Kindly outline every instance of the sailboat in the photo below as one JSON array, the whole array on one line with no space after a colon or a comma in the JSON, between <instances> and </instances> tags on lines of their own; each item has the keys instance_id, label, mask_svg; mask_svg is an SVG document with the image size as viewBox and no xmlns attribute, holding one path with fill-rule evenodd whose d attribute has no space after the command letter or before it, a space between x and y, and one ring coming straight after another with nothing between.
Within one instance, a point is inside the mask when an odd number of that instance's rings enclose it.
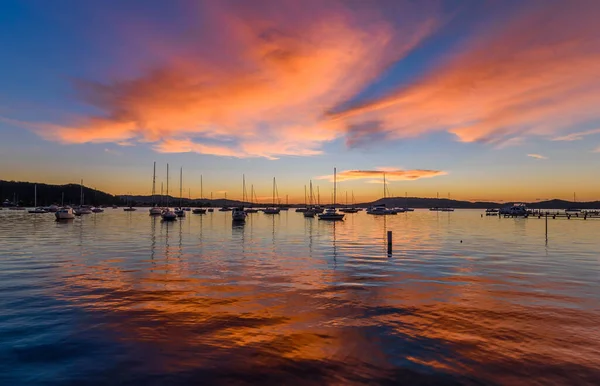
<instances>
[{"instance_id":1,"label":"sailboat","mask_svg":"<svg viewBox=\"0 0 600 386\"><path fill-rule=\"evenodd\" d=\"M270 207L265 208L263 212L266 214L277 214L281 213L279 208L275 206L275 198L276 184L276 180L274 176L273 180L272 197L272 206Z\"/></svg>"},{"instance_id":2,"label":"sailboat","mask_svg":"<svg viewBox=\"0 0 600 386\"><path fill-rule=\"evenodd\" d=\"M352 191L352 206L348 206L348 194L346 191L346 207L339 210L342 212L347 213L355 213L359 212L359 209L354 206L354 195Z\"/></svg>"},{"instance_id":3,"label":"sailboat","mask_svg":"<svg viewBox=\"0 0 600 386\"><path fill-rule=\"evenodd\" d=\"M314 209L313 202L313 191L312 180L310 180L309 185L310 185L309 194L309 205L304 212L303 215L306 218L314 218L314 217L316 213Z\"/></svg>"},{"instance_id":4,"label":"sailboat","mask_svg":"<svg viewBox=\"0 0 600 386\"><path fill-rule=\"evenodd\" d=\"M307 188L305 184L304 189L304 196L305 200L304 205L305 203L304 207L295 209L295 212L302 213L307 211L308 210L307 199Z\"/></svg>"},{"instance_id":5,"label":"sailboat","mask_svg":"<svg viewBox=\"0 0 600 386\"><path fill-rule=\"evenodd\" d=\"M388 209L385 204L380 204L369 207L366 212L367 214L376 215L396 215L397 211L392 209ZM384 188L383 196L383 200L385 200L387 195L387 188L386 184L385 173L383 173L383 190Z\"/></svg>"},{"instance_id":6,"label":"sailboat","mask_svg":"<svg viewBox=\"0 0 600 386\"><path fill-rule=\"evenodd\" d=\"M153 172L152 189L152 202L153 206L149 210L149 215L152 216L158 216L162 214L162 209L157 206L156 199L156 162L154 162Z\"/></svg>"},{"instance_id":7,"label":"sailboat","mask_svg":"<svg viewBox=\"0 0 600 386\"><path fill-rule=\"evenodd\" d=\"M81 189L80 194L80 206L74 211L75 215L91 214L92 212L90 208L85 206L84 205L84 198L83 183L83 179L81 180L80 189Z\"/></svg>"},{"instance_id":8,"label":"sailboat","mask_svg":"<svg viewBox=\"0 0 600 386\"><path fill-rule=\"evenodd\" d=\"M40 207L37 206L37 184L35 184L34 187L34 209L27 211L30 213L34 214L38 214L47 213L47 212L44 208Z\"/></svg>"},{"instance_id":9,"label":"sailboat","mask_svg":"<svg viewBox=\"0 0 600 386\"><path fill-rule=\"evenodd\" d=\"M182 207L182 168L180 168L180 192L179 209L178 207L175 211L176 216L177 214L177 217L185 217L185 211Z\"/></svg>"},{"instance_id":10,"label":"sailboat","mask_svg":"<svg viewBox=\"0 0 600 386\"><path fill-rule=\"evenodd\" d=\"M225 192L224 195L224 199L225 205L219 209L219 211L224 212L228 211L232 211L232 208L228 206L227 205L227 192Z\"/></svg>"},{"instance_id":11,"label":"sailboat","mask_svg":"<svg viewBox=\"0 0 600 386\"><path fill-rule=\"evenodd\" d=\"M340 220L344 220L345 214L337 212L335 207L336 199L337 177L337 172L335 167L334 169L334 182L333 197L333 201L332 206L326 209L323 213L319 215L319 220L334 220L332 221Z\"/></svg>"},{"instance_id":12,"label":"sailboat","mask_svg":"<svg viewBox=\"0 0 600 386\"><path fill-rule=\"evenodd\" d=\"M206 209L204 208L194 208L192 211L192 213L197 214L204 214L206 213ZM203 183L202 174L201 177L201 192L200 196L202 200L203 198Z\"/></svg>"},{"instance_id":13,"label":"sailboat","mask_svg":"<svg viewBox=\"0 0 600 386\"><path fill-rule=\"evenodd\" d=\"M169 166L167 163L167 171L166 198L166 207L163 211L161 215L162 220L165 221L175 221L177 220L177 216L169 207Z\"/></svg>"},{"instance_id":14,"label":"sailboat","mask_svg":"<svg viewBox=\"0 0 600 386\"><path fill-rule=\"evenodd\" d=\"M126 205L127 205L123 210L128 212L132 211L136 211L136 207L135 209L132 205L132 200L131 195L130 193L127 197L127 201Z\"/></svg>"},{"instance_id":15,"label":"sailboat","mask_svg":"<svg viewBox=\"0 0 600 386\"><path fill-rule=\"evenodd\" d=\"M245 212L248 213L258 213L258 209L254 208L255 200L255 193L253 185L251 185L250 200L250 207L245 209ZM244 195L246 191L245 183L245 179L244 181Z\"/></svg>"}]
</instances>

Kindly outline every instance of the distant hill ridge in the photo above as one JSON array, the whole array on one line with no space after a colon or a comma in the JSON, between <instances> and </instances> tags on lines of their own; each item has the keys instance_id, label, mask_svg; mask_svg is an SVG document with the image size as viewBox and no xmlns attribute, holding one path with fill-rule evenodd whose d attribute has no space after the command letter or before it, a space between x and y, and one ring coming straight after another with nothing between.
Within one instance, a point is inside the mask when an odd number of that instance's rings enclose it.
<instances>
[{"instance_id":1,"label":"distant hill ridge","mask_svg":"<svg viewBox=\"0 0 600 386\"><path fill-rule=\"evenodd\" d=\"M422 208L441 207L481 209L502 207L514 204L510 202L501 203L480 201L474 202L448 199L444 198L390 197L370 202L356 204L362 207L378 204L384 204L389 207L401 207ZM80 184L56 185L37 183L38 201L38 205L48 205L61 202L63 192L65 204L80 204ZM135 205L152 205L153 197L149 195L114 195L84 186L84 203L91 205L124 205L129 202ZM0 180L0 198L1 202L17 200L21 206L33 206L34 200L34 187L36 183L8 181ZM590 209L600 209L600 201L582 202L575 202L556 199L538 202L524 203L532 209L565 209L569 208ZM251 203L233 200L197 198L193 199L183 198L181 201L183 206L208 206L219 207L227 205L232 206L242 205L247 206ZM169 202L171 206L179 206L179 197L169 196ZM255 206L262 206L269 205L269 203L260 203ZM295 204L290 207L302 207L302 204ZM161 200L158 194L155 199ZM337 206L344 206L338 202ZM162 200L166 201L164 195Z\"/></svg>"}]
</instances>

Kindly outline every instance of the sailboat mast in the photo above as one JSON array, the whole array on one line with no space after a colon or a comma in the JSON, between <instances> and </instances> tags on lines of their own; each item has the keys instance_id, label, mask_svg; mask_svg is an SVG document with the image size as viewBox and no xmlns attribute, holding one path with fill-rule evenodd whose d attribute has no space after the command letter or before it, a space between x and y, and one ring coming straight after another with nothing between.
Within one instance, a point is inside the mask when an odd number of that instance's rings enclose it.
<instances>
[{"instance_id":1,"label":"sailboat mast","mask_svg":"<svg viewBox=\"0 0 600 386\"><path fill-rule=\"evenodd\" d=\"M386 182L385 173L383 173L383 197L385 200L386 196Z\"/></svg>"},{"instance_id":2,"label":"sailboat mast","mask_svg":"<svg viewBox=\"0 0 600 386\"><path fill-rule=\"evenodd\" d=\"M80 206L84 205L83 204L83 179L81 179L80 188Z\"/></svg>"},{"instance_id":3,"label":"sailboat mast","mask_svg":"<svg viewBox=\"0 0 600 386\"><path fill-rule=\"evenodd\" d=\"M154 160L153 170L153 174L152 191L152 202L155 207L156 205L156 196L155 198L156 192L155 186L156 178L156 163Z\"/></svg>"},{"instance_id":4,"label":"sailboat mast","mask_svg":"<svg viewBox=\"0 0 600 386\"><path fill-rule=\"evenodd\" d=\"M166 187L166 197L167 209L169 206L169 165L167 162L167 170Z\"/></svg>"},{"instance_id":5,"label":"sailboat mast","mask_svg":"<svg viewBox=\"0 0 600 386\"><path fill-rule=\"evenodd\" d=\"M243 196L242 201L245 202L246 200L246 191L245 178L245 174L243 174Z\"/></svg>"},{"instance_id":6,"label":"sailboat mast","mask_svg":"<svg viewBox=\"0 0 600 386\"><path fill-rule=\"evenodd\" d=\"M310 188L309 195L310 205L312 208L313 204L313 191L312 180L310 180Z\"/></svg>"},{"instance_id":7,"label":"sailboat mast","mask_svg":"<svg viewBox=\"0 0 600 386\"><path fill-rule=\"evenodd\" d=\"M35 184L34 187L34 207L38 208L37 207L37 184Z\"/></svg>"},{"instance_id":8,"label":"sailboat mast","mask_svg":"<svg viewBox=\"0 0 600 386\"><path fill-rule=\"evenodd\" d=\"M304 186L305 206L306 208L307 202L307 188L305 184Z\"/></svg>"},{"instance_id":9,"label":"sailboat mast","mask_svg":"<svg viewBox=\"0 0 600 386\"><path fill-rule=\"evenodd\" d=\"M336 169L334 166L334 192L333 205L335 208L336 196L336 192L337 178Z\"/></svg>"},{"instance_id":10,"label":"sailboat mast","mask_svg":"<svg viewBox=\"0 0 600 386\"><path fill-rule=\"evenodd\" d=\"M320 190L318 185L317 188L317 205L320 206Z\"/></svg>"},{"instance_id":11,"label":"sailboat mast","mask_svg":"<svg viewBox=\"0 0 600 386\"><path fill-rule=\"evenodd\" d=\"M275 176L273 179L272 199L273 207L275 207Z\"/></svg>"},{"instance_id":12,"label":"sailboat mast","mask_svg":"<svg viewBox=\"0 0 600 386\"><path fill-rule=\"evenodd\" d=\"M180 204L179 206L181 209L182 205L182 166L180 169Z\"/></svg>"},{"instance_id":13,"label":"sailboat mast","mask_svg":"<svg viewBox=\"0 0 600 386\"><path fill-rule=\"evenodd\" d=\"M161 182L161 188L160 201L160 205L162 206L164 198L163 191L163 182Z\"/></svg>"}]
</instances>

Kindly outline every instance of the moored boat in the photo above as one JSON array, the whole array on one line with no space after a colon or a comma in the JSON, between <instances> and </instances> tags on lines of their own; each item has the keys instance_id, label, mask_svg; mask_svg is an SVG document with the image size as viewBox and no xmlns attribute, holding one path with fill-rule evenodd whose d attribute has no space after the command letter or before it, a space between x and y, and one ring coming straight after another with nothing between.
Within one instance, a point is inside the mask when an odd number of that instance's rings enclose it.
<instances>
[{"instance_id":1,"label":"moored boat","mask_svg":"<svg viewBox=\"0 0 600 386\"><path fill-rule=\"evenodd\" d=\"M70 220L75 218L75 215L72 208L68 207L63 207L59 209L55 212L55 216L57 220Z\"/></svg>"}]
</instances>

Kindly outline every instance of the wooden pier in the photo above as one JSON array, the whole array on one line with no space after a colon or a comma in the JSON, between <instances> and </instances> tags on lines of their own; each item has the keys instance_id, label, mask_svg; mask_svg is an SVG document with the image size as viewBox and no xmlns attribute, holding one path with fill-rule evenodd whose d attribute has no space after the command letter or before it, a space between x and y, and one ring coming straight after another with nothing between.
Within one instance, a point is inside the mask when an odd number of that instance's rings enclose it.
<instances>
[{"instance_id":1,"label":"wooden pier","mask_svg":"<svg viewBox=\"0 0 600 386\"><path fill-rule=\"evenodd\" d=\"M562 211L534 210L524 214L499 214L501 213L493 214L500 217L509 218L523 217L524 218L536 218L540 219L548 217L550 219L581 219L585 220L590 219L600 219L600 210L588 210L576 212Z\"/></svg>"}]
</instances>

